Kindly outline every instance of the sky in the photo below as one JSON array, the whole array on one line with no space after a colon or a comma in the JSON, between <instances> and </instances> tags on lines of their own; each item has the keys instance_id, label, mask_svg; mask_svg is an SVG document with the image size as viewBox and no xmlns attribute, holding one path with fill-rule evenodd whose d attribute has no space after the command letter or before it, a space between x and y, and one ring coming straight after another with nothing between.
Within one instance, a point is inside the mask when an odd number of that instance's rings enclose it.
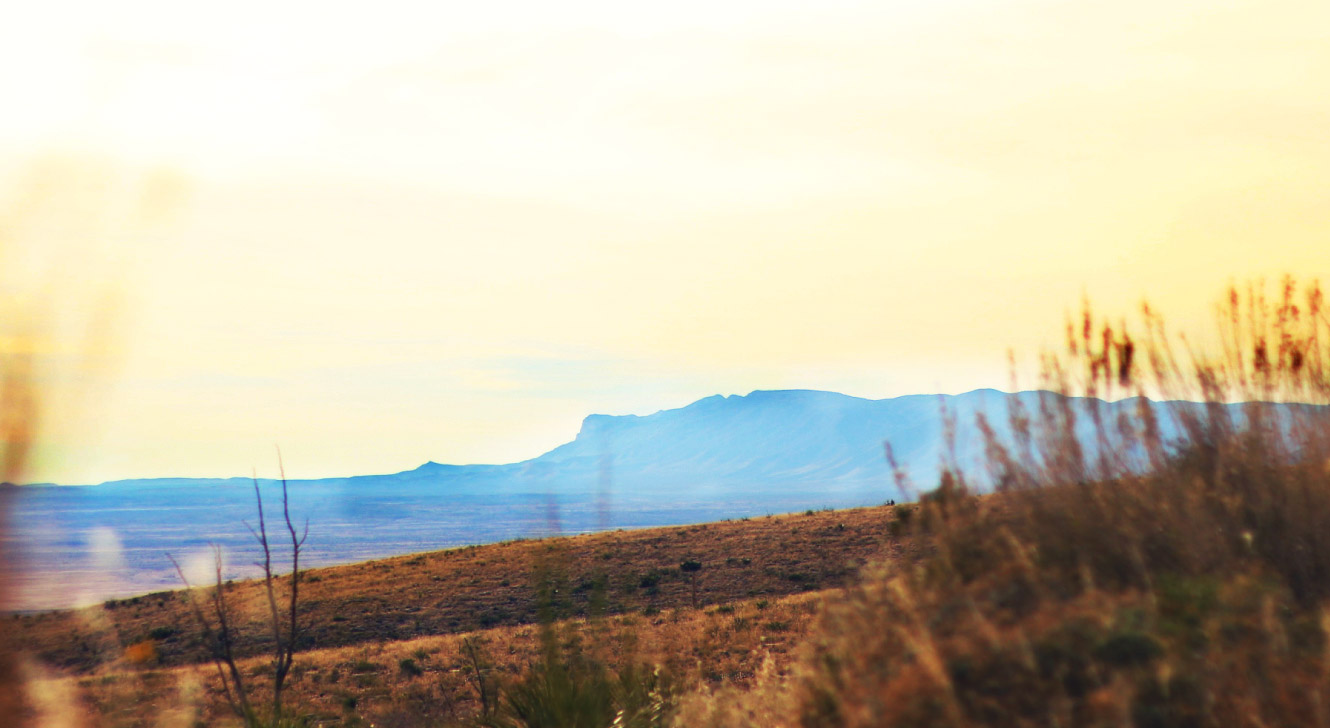
<instances>
[{"instance_id":1,"label":"sky","mask_svg":"<svg viewBox=\"0 0 1330 728\"><path fill-rule=\"evenodd\" d=\"M36 356L43 421L29 479L81 484L128 477L275 475L277 444L293 478L395 472L427 462L510 462L533 457L573 437L587 413L646 414L708 396L777 388L821 388L872 398L1011 386L1008 350L1016 352L1018 385L1031 386L1038 351L1059 344L1065 316L1088 297L1101 312L1129 317L1147 297L1179 328L1202 326L1227 283L1288 273L1330 281L1330 4L1281 0L1084 2L938 0L858 3L381 3L356 9L325 3L28 3L8 11L0 40L0 277L5 315L0 351Z\"/></svg>"}]
</instances>

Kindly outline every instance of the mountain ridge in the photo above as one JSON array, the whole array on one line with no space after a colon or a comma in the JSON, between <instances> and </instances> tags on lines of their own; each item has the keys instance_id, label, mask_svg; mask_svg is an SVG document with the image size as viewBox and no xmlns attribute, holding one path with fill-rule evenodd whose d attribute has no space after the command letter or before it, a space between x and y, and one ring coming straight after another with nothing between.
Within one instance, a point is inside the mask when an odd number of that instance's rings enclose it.
<instances>
[{"instance_id":1,"label":"mountain ridge","mask_svg":"<svg viewBox=\"0 0 1330 728\"><path fill-rule=\"evenodd\" d=\"M424 471L445 471L463 468L495 468L516 466L539 460L585 437L602 423L642 421L673 413L696 412L714 404L768 404L773 401L812 397L831 397L853 402L868 403L895 402L905 400L932 400L994 395L999 396L1034 394L1040 390L1032 390L1010 393L990 388L980 388L957 394L913 394L874 399L827 390L796 388L792 389L755 389L746 394L716 394L707 396L678 407L660 409L647 415L595 413L585 415L574 439L556 446L530 458L506 463L448 463L429 460L416 467L393 472L330 476L322 478L288 479L290 483L359 478L389 477ZM250 485L253 478L246 476L154 476L139 478L120 478L94 483L78 483L72 484L48 482L26 483L20 487L47 487L80 488L129 484L177 484L209 482ZM278 482L273 478L259 478L260 482Z\"/></svg>"}]
</instances>

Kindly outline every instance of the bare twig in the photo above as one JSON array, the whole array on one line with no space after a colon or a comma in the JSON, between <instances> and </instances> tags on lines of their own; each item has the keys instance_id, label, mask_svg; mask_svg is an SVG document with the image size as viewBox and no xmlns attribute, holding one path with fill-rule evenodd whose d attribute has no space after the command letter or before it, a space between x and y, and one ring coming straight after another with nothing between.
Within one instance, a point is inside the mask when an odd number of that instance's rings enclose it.
<instances>
[{"instance_id":1,"label":"bare twig","mask_svg":"<svg viewBox=\"0 0 1330 728\"><path fill-rule=\"evenodd\" d=\"M263 551L262 561L254 564L263 570L263 582L269 608L269 617L273 642L273 687L271 713L274 721L280 720L283 711L282 696L286 679L291 670L300 634L298 615L300 569L299 556L308 535L308 521L301 532L297 532L290 515L288 485L279 449L278 457L281 474L283 519L291 539L291 574L285 604L279 606L270 540L268 536L260 486L256 476L252 478L258 513L258 528L245 524ZM192 587L176 560L168 555L185 587L193 615L200 628L222 682L223 691L232 709L251 727L259 724L240 671L234 662L235 636L224 591L221 549L213 545L217 588L212 593L210 619L192 593Z\"/></svg>"},{"instance_id":2,"label":"bare twig","mask_svg":"<svg viewBox=\"0 0 1330 728\"><path fill-rule=\"evenodd\" d=\"M222 575L222 554L219 546L212 545L214 555L215 585L211 601L213 616L218 624L214 627L193 594L193 588L180 565L172 555L167 554L186 589L187 600L220 679L227 702L235 713L247 722L251 722L253 714L242 675L235 662L233 649L234 643L227 607L223 592L224 586Z\"/></svg>"}]
</instances>

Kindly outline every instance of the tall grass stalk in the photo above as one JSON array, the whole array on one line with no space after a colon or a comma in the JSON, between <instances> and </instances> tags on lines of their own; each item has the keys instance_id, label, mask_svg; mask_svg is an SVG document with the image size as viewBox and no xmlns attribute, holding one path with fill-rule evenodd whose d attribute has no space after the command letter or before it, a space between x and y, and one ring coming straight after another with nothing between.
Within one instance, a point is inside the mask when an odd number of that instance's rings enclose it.
<instances>
[{"instance_id":1,"label":"tall grass stalk","mask_svg":"<svg viewBox=\"0 0 1330 728\"><path fill-rule=\"evenodd\" d=\"M1161 316L1146 305L1135 328L1098 318L1088 306L1067 327L1066 348L1042 358L1043 391L1035 401L1014 397L1003 429L981 416L976 424L985 442L987 473L965 473L950 463L938 488L913 508L912 529L929 539L934 552L915 565L880 565L827 614L797 684L800 723L805 726L1120 725L1323 725L1330 721L1330 609L1330 325L1320 287L1286 280L1272 297L1259 285L1230 289L1218 310L1218 345L1207 351L1196 342L1170 335ZM997 494L976 496L975 484L987 481Z\"/></svg>"}]
</instances>

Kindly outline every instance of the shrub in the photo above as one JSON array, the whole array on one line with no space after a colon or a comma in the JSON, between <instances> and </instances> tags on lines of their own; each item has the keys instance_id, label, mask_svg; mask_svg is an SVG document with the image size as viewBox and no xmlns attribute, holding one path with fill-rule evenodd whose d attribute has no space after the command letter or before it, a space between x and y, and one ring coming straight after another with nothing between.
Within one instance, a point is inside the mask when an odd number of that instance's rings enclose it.
<instances>
[{"instance_id":1,"label":"shrub","mask_svg":"<svg viewBox=\"0 0 1330 728\"><path fill-rule=\"evenodd\" d=\"M361 674L374 673L379 670L379 665L371 661L364 659L360 659L351 663L350 670L351 674Z\"/></svg>"},{"instance_id":2,"label":"shrub","mask_svg":"<svg viewBox=\"0 0 1330 728\"><path fill-rule=\"evenodd\" d=\"M149 637L154 640L161 641L169 639L178 634L178 629L170 626L159 626L150 630Z\"/></svg>"},{"instance_id":3,"label":"shrub","mask_svg":"<svg viewBox=\"0 0 1330 728\"><path fill-rule=\"evenodd\" d=\"M399 669L402 674L408 677L417 677L423 674L424 670L418 665L414 659L410 658L404 658L399 661Z\"/></svg>"},{"instance_id":4,"label":"shrub","mask_svg":"<svg viewBox=\"0 0 1330 728\"><path fill-rule=\"evenodd\" d=\"M297 530L290 515L288 485L279 450L278 461L281 474L282 519L290 541L291 572L284 580L277 575L273 562L273 543L269 537L262 497L257 478L252 480L257 507L258 527L247 526L261 548L263 560L255 563L262 569L262 584L267 603L269 624L272 632L271 661L258 674L272 676L268 716L265 720L251 698L252 686L245 683L243 674L236 661L235 607L229 604L228 591L233 591L234 580L223 581L223 562L221 546L213 543L214 586L209 590L206 603L199 599L179 563L167 554L185 588L185 598L223 688L222 692L233 713L249 728L265 726L283 726L302 721L301 717L284 714L283 697L286 680L294 665L297 647L305 641L301 624L299 588L301 581L300 555L308 535L308 521L302 532ZM277 584L285 581L285 593L279 598Z\"/></svg>"},{"instance_id":5,"label":"shrub","mask_svg":"<svg viewBox=\"0 0 1330 728\"><path fill-rule=\"evenodd\" d=\"M488 628L505 623L511 618L510 613L503 609L492 609L481 614L478 620L482 628Z\"/></svg>"},{"instance_id":6,"label":"shrub","mask_svg":"<svg viewBox=\"0 0 1330 728\"><path fill-rule=\"evenodd\" d=\"M665 725L667 709L666 693L658 671L630 661L618 669L612 668L583 649L577 636L563 641L552 624L542 628L542 656L519 681L506 688L499 713L488 723L496 728L604 728L608 726L631 728L652 728Z\"/></svg>"}]
</instances>

